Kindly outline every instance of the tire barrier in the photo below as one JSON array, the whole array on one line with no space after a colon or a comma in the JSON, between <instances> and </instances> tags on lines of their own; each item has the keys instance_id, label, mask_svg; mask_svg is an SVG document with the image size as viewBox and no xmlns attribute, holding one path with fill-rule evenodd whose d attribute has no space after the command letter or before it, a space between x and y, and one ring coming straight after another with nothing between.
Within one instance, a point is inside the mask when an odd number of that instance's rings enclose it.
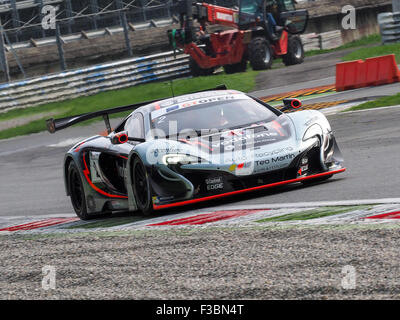
<instances>
[{"instance_id":1,"label":"tire barrier","mask_svg":"<svg viewBox=\"0 0 400 320\"><path fill-rule=\"evenodd\" d=\"M378 14L378 23L380 28L383 44L400 42L400 12L385 12L387 13L382 13Z\"/></svg>"},{"instance_id":2,"label":"tire barrier","mask_svg":"<svg viewBox=\"0 0 400 320\"><path fill-rule=\"evenodd\" d=\"M336 91L342 91L372 86L377 86L396 82L400 82L400 72L396 62L395 55L391 53L391 55L377 57L366 59L365 61L359 60L341 63L337 64L336 69Z\"/></svg>"}]
</instances>

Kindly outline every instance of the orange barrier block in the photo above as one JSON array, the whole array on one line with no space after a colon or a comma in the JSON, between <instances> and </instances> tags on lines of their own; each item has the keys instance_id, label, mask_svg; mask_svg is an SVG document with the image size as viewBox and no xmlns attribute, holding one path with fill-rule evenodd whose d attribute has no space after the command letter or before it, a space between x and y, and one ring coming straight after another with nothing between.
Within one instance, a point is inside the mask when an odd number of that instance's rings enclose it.
<instances>
[{"instance_id":1,"label":"orange barrier block","mask_svg":"<svg viewBox=\"0 0 400 320\"><path fill-rule=\"evenodd\" d=\"M400 81L400 72L397 65L394 54L373 58L366 59L365 63L367 72L367 77L366 86L375 86L392 83Z\"/></svg>"},{"instance_id":2,"label":"orange barrier block","mask_svg":"<svg viewBox=\"0 0 400 320\"><path fill-rule=\"evenodd\" d=\"M359 88L362 87L365 80L365 76L364 63L361 59L356 61L351 61L337 64L336 73L336 90L341 91Z\"/></svg>"},{"instance_id":3,"label":"orange barrier block","mask_svg":"<svg viewBox=\"0 0 400 320\"><path fill-rule=\"evenodd\" d=\"M400 71L397 65L394 54L390 55L371 58L364 60L359 60L341 63L337 64L336 73L336 91L342 91L371 86L375 86L397 82L400 82Z\"/></svg>"}]
</instances>

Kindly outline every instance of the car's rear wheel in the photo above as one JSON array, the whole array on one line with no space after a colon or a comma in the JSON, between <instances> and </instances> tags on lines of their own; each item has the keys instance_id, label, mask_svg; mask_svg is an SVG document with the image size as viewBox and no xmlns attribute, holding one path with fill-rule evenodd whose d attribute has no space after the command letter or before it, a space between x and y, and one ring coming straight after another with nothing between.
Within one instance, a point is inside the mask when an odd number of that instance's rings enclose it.
<instances>
[{"instance_id":1,"label":"car's rear wheel","mask_svg":"<svg viewBox=\"0 0 400 320\"><path fill-rule=\"evenodd\" d=\"M135 157L133 161L132 170L132 176L133 190L137 206L140 211L145 215L150 215L153 211L152 199L152 195L151 188L146 169L143 163L139 157Z\"/></svg>"},{"instance_id":2,"label":"car's rear wheel","mask_svg":"<svg viewBox=\"0 0 400 320\"><path fill-rule=\"evenodd\" d=\"M86 198L85 193L79 170L76 165L72 160L68 167L68 186L72 205L78 217L83 220L87 220L93 218L87 213Z\"/></svg>"}]
</instances>

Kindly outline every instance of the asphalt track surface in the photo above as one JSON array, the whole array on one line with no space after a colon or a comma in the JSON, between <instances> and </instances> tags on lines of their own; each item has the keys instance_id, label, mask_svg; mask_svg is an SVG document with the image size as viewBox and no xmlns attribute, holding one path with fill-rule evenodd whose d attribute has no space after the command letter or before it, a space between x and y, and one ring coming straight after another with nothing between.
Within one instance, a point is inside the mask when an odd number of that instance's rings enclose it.
<instances>
[{"instance_id":1,"label":"asphalt track surface","mask_svg":"<svg viewBox=\"0 0 400 320\"><path fill-rule=\"evenodd\" d=\"M257 204L292 203L314 201L330 201L391 198L399 198L400 172L399 162L400 148L400 106L378 110L347 113L340 113L328 116L345 160L347 172L336 176L327 182L307 187L297 184L202 204L201 207L214 206ZM87 127L73 127L53 135L45 132L25 137L17 138L0 142L0 169L1 175L0 190L1 216L30 216L50 214L69 216L74 214L69 199L65 195L62 173L62 165L64 154L72 144L103 129L101 122ZM198 205L179 209L184 210L198 208Z\"/></svg>"}]
</instances>

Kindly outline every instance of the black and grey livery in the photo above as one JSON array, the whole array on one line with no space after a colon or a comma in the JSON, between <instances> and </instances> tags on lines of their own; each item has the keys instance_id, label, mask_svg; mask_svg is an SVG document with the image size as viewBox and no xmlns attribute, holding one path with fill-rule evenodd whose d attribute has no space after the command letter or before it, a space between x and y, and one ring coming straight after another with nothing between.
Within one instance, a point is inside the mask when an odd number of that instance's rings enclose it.
<instances>
[{"instance_id":1,"label":"black and grey livery","mask_svg":"<svg viewBox=\"0 0 400 320\"><path fill-rule=\"evenodd\" d=\"M232 90L211 90L171 98L160 101L154 101L56 120L52 119L47 121L49 131L54 132L78 122L103 115L109 131L107 136L95 136L78 143L66 153L64 164L64 171L66 191L78 216L84 219L121 210L139 211L148 214L155 210L184 205L294 182L305 183L328 179L333 175L344 171L343 160L328 121L324 115L317 111L301 111L285 113L241 92ZM134 110L111 132L107 115L127 110ZM285 100L285 109L294 109L301 107L299 100Z\"/></svg>"}]
</instances>

